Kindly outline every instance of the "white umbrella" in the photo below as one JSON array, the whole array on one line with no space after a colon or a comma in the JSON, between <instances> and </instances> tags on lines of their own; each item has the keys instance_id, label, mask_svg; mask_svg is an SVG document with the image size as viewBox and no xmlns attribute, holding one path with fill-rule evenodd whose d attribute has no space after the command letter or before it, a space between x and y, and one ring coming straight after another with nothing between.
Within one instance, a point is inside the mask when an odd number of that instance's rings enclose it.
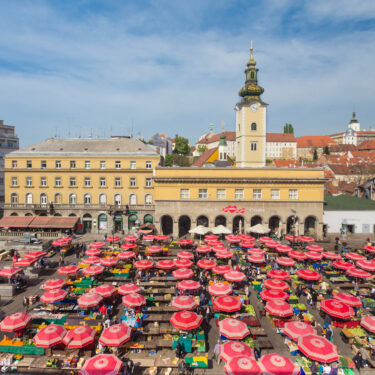
<instances>
[{"instance_id":1,"label":"white umbrella","mask_svg":"<svg viewBox=\"0 0 375 375\"><path fill-rule=\"evenodd\" d=\"M209 232L211 231L211 229L207 227L205 227L201 225L197 226L197 227L190 230L189 231L190 234L193 234L204 235Z\"/></svg>"},{"instance_id":2,"label":"white umbrella","mask_svg":"<svg viewBox=\"0 0 375 375\"><path fill-rule=\"evenodd\" d=\"M232 232L226 227L222 225L219 225L217 226L212 229L212 233L215 234L231 234Z\"/></svg>"},{"instance_id":3,"label":"white umbrella","mask_svg":"<svg viewBox=\"0 0 375 375\"><path fill-rule=\"evenodd\" d=\"M257 224L253 226L247 229L249 230L246 231L259 234L265 234L270 232L271 230L270 228L261 224Z\"/></svg>"}]
</instances>

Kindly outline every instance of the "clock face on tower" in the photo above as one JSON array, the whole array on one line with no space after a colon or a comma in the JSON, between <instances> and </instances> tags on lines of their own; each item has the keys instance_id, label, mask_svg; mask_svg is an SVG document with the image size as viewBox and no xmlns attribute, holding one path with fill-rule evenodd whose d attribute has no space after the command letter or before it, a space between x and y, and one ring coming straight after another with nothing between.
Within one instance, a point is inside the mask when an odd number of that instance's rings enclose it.
<instances>
[{"instance_id":1,"label":"clock face on tower","mask_svg":"<svg viewBox=\"0 0 375 375\"><path fill-rule=\"evenodd\" d=\"M253 103L250 107L250 109L254 112L256 112L259 107L259 103Z\"/></svg>"}]
</instances>

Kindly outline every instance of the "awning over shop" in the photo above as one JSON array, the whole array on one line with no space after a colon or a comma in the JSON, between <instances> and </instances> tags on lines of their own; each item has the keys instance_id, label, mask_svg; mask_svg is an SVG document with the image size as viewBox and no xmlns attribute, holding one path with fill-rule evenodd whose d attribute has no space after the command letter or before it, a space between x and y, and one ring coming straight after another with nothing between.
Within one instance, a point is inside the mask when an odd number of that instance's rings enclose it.
<instances>
[{"instance_id":1,"label":"awning over shop","mask_svg":"<svg viewBox=\"0 0 375 375\"><path fill-rule=\"evenodd\" d=\"M45 228L68 229L73 228L79 219L78 217L65 217L55 216L51 217L43 216L35 216L37 217L27 216L23 217L19 216L7 216L0 219L0 227L13 228Z\"/></svg>"}]
</instances>

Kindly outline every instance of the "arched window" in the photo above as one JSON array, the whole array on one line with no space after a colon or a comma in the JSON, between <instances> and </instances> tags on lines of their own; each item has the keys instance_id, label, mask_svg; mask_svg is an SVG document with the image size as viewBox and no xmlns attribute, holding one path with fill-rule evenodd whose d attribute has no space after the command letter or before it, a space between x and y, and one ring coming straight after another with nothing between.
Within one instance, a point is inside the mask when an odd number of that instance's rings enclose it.
<instances>
[{"instance_id":1,"label":"arched window","mask_svg":"<svg viewBox=\"0 0 375 375\"><path fill-rule=\"evenodd\" d=\"M62 204L62 195L60 193L56 193L54 197L54 203L57 204Z\"/></svg>"},{"instance_id":2,"label":"arched window","mask_svg":"<svg viewBox=\"0 0 375 375\"><path fill-rule=\"evenodd\" d=\"M146 194L145 197L145 204L147 205L151 205L152 203L152 195L150 194Z\"/></svg>"},{"instance_id":3,"label":"arched window","mask_svg":"<svg viewBox=\"0 0 375 375\"><path fill-rule=\"evenodd\" d=\"M91 204L91 195L89 193L85 193L87 194L84 194L84 204L86 205Z\"/></svg>"},{"instance_id":4,"label":"arched window","mask_svg":"<svg viewBox=\"0 0 375 375\"><path fill-rule=\"evenodd\" d=\"M40 196L40 204L42 205L46 205L48 201L47 195L44 193L43 192Z\"/></svg>"},{"instance_id":5,"label":"arched window","mask_svg":"<svg viewBox=\"0 0 375 375\"><path fill-rule=\"evenodd\" d=\"M136 205L137 203L137 198L136 194L130 194L129 199L129 204L132 205Z\"/></svg>"},{"instance_id":6,"label":"arched window","mask_svg":"<svg viewBox=\"0 0 375 375\"><path fill-rule=\"evenodd\" d=\"M256 131L257 129L257 124L256 123L252 123L251 125L251 129L252 131Z\"/></svg>"},{"instance_id":7,"label":"arched window","mask_svg":"<svg viewBox=\"0 0 375 375\"><path fill-rule=\"evenodd\" d=\"M118 206L120 206L122 201L121 196L121 194L115 194L114 197L114 204Z\"/></svg>"},{"instance_id":8,"label":"arched window","mask_svg":"<svg viewBox=\"0 0 375 375\"><path fill-rule=\"evenodd\" d=\"M102 193L104 194L100 194L99 197L99 204L102 205L106 205L107 200L106 198L106 194Z\"/></svg>"},{"instance_id":9,"label":"arched window","mask_svg":"<svg viewBox=\"0 0 375 375\"><path fill-rule=\"evenodd\" d=\"M18 204L18 194L16 193L12 193L11 196L11 204Z\"/></svg>"},{"instance_id":10,"label":"arched window","mask_svg":"<svg viewBox=\"0 0 375 375\"><path fill-rule=\"evenodd\" d=\"M69 203L70 205L74 205L77 204L77 197L75 193L71 193L69 196Z\"/></svg>"},{"instance_id":11,"label":"arched window","mask_svg":"<svg viewBox=\"0 0 375 375\"><path fill-rule=\"evenodd\" d=\"M255 78L255 74L253 70L251 73L251 79L254 79Z\"/></svg>"},{"instance_id":12,"label":"arched window","mask_svg":"<svg viewBox=\"0 0 375 375\"><path fill-rule=\"evenodd\" d=\"M33 197L32 193L27 193L25 197L25 203L29 205L32 204L33 204Z\"/></svg>"}]
</instances>

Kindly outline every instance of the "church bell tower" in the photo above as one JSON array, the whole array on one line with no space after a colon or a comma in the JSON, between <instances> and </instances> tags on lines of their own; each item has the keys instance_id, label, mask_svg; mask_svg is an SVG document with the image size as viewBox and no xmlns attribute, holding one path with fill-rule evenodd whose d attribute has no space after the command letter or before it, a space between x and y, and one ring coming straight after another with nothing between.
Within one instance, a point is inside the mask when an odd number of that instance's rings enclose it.
<instances>
[{"instance_id":1,"label":"church bell tower","mask_svg":"<svg viewBox=\"0 0 375 375\"><path fill-rule=\"evenodd\" d=\"M265 159L266 145L266 112L268 104L264 103L260 97L264 90L258 83L258 70L256 67L256 62L253 55L253 45L251 40L250 56L245 73L245 85L240 89L239 94L241 100L237 103L235 108L236 114L236 167L245 167L260 168L265 166L266 158Z\"/></svg>"}]
</instances>

